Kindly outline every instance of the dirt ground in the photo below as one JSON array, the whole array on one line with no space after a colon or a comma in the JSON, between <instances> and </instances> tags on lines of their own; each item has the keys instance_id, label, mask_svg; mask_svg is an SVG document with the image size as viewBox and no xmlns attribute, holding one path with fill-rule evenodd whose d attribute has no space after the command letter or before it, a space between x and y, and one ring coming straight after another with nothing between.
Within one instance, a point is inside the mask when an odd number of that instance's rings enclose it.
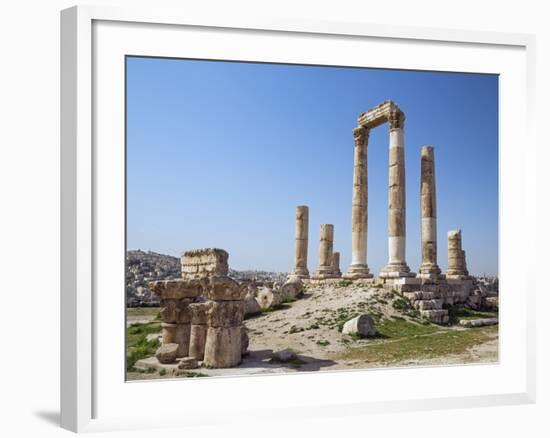
<instances>
[{"instance_id":1,"label":"dirt ground","mask_svg":"<svg viewBox=\"0 0 550 438\"><path fill-rule=\"evenodd\" d=\"M414 314L395 305L395 301L401 298L396 294L377 287L352 285L344 283L319 286L308 285L303 297L293 302L285 303L276 309L249 317L244 322L249 334L249 351L238 368L220 370L198 369L188 377L197 377L306 371L440 365L453 365L471 363L486 363L498 361L498 326L475 328L461 328L457 324L443 327L428 323ZM371 339L363 339L341 334L341 328L344 322L362 313L367 313L374 318L380 335ZM273 363L273 353L285 349L290 349L297 354L297 359L289 363ZM135 372L131 370L127 376L128 380L138 380L163 377L157 372ZM127 320L142 323L152 321L157 314L149 311L149 315L135 315Z\"/></svg>"}]
</instances>

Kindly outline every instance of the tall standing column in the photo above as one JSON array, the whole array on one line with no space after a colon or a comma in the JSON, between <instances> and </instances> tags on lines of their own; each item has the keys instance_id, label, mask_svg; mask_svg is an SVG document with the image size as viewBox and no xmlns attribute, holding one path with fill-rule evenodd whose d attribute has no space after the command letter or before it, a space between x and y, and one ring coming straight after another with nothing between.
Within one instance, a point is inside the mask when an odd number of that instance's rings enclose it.
<instances>
[{"instance_id":1,"label":"tall standing column","mask_svg":"<svg viewBox=\"0 0 550 438\"><path fill-rule=\"evenodd\" d=\"M309 272L307 268L308 237L309 217L309 211L307 206L296 206L295 233L295 262L294 275L295 275L301 278L309 278Z\"/></svg>"},{"instance_id":2,"label":"tall standing column","mask_svg":"<svg viewBox=\"0 0 550 438\"><path fill-rule=\"evenodd\" d=\"M461 230L452 230L448 232L448 269L446 274L446 278L451 279L463 279L467 277L467 274L465 266L465 254L462 248L462 243Z\"/></svg>"},{"instance_id":3,"label":"tall standing column","mask_svg":"<svg viewBox=\"0 0 550 438\"><path fill-rule=\"evenodd\" d=\"M380 277L389 278L407 277L411 275L410 270L405 261L406 245L406 227L405 176L404 153L404 115L400 110L390 112L388 119L390 126L389 162L388 215L388 247L389 259L388 263L381 272Z\"/></svg>"},{"instance_id":4,"label":"tall standing column","mask_svg":"<svg viewBox=\"0 0 550 438\"><path fill-rule=\"evenodd\" d=\"M369 278L373 276L370 272L367 263L367 242L368 220L368 185L367 162L367 149L369 133L369 129L362 127L356 127L353 132L355 142L354 151L354 167L353 184L352 207L352 258L350 267L343 277L350 279Z\"/></svg>"},{"instance_id":5,"label":"tall standing column","mask_svg":"<svg viewBox=\"0 0 550 438\"><path fill-rule=\"evenodd\" d=\"M429 146L423 146L421 150L421 245L422 261L417 278L437 279L442 272L437 264L437 239L436 216L436 199L435 176L434 151L433 147Z\"/></svg>"},{"instance_id":6,"label":"tall standing column","mask_svg":"<svg viewBox=\"0 0 550 438\"><path fill-rule=\"evenodd\" d=\"M320 224L319 263L317 271L315 273L314 278L318 279L331 278L335 277L333 270L333 249L334 227L332 224Z\"/></svg>"}]
</instances>

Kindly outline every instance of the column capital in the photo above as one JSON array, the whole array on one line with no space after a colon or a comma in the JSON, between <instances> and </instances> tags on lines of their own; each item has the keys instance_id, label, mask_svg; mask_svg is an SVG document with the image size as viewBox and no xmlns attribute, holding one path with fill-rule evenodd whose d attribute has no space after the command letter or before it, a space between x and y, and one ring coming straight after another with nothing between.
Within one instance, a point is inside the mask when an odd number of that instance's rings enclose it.
<instances>
[{"instance_id":1,"label":"column capital","mask_svg":"<svg viewBox=\"0 0 550 438\"><path fill-rule=\"evenodd\" d=\"M391 108L391 109L388 113L388 122L390 126L390 130L399 129L404 129L405 116L403 112L401 110L397 108Z\"/></svg>"},{"instance_id":2,"label":"column capital","mask_svg":"<svg viewBox=\"0 0 550 438\"><path fill-rule=\"evenodd\" d=\"M357 127L353 129L353 134L355 143L355 147L357 147L365 145L368 141L369 135L371 130L367 128L362 126Z\"/></svg>"}]
</instances>

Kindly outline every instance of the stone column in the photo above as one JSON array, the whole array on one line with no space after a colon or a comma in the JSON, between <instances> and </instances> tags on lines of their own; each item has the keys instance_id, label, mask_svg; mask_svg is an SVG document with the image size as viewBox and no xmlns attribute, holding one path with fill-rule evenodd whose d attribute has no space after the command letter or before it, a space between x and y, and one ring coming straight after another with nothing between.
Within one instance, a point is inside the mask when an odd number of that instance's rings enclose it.
<instances>
[{"instance_id":1,"label":"stone column","mask_svg":"<svg viewBox=\"0 0 550 438\"><path fill-rule=\"evenodd\" d=\"M421 150L421 247L422 261L417 278L436 279L440 276L441 271L437 263L437 239L436 216L436 197L435 178L434 149L430 146L423 146Z\"/></svg>"},{"instance_id":2,"label":"stone column","mask_svg":"<svg viewBox=\"0 0 550 438\"><path fill-rule=\"evenodd\" d=\"M468 276L465 267L465 257L462 246L461 230L452 230L448 232L448 269L446 274L446 278L451 279L464 279Z\"/></svg>"},{"instance_id":3,"label":"stone column","mask_svg":"<svg viewBox=\"0 0 550 438\"><path fill-rule=\"evenodd\" d=\"M389 181L388 196L389 200L388 211L388 245L389 261L380 274L381 278L395 278L411 276L410 269L407 265L405 260L406 246L406 217L405 184L404 145L404 114L400 111L392 111L389 115L388 120L390 127L389 168Z\"/></svg>"},{"instance_id":4,"label":"stone column","mask_svg":"<svg viewBox=\"0 0 550 438\"><path fill-rule=\"evenodd\" d=\"M209 302L203 302L201 303L195 303L190 305L191 315L190 337L189 348L189 357L192 357L199 361L203 360L205 348L207 332L207 313L209 305Z\"/></svg>"},{"instance_id":5,"label":"stone column","mask_svg":"<svg viewBox=\"0 0 550 438\"><path fill-rule=\"evenodd\" d=\"M352 206L352 258L350 267L344 276L349 279L362 278L372 278L367 263L367 242L368 220L368 185L367 162L367 149L369 133L369 129L362 127L358 127L353 130L353 134L355 142L354 151L354 166L353 183Z\"/></svg>"},{"instance_id":6,"label":"stone column","mask_svg":"<svg viewBox=\"0 0 550 438\"><path fill-rule=\"evenodd\" d=\"M177 344L177 357L184 357L188 355L189 349L191 322L191 314L189 306L202 292L202 287L200 282L196 280L188 280L179 279L175 280L168 280L154 281L150 283L151 290L160 297L160 314L162 325L162 345Z\"/></svg>"},{"instance_id":7,"label":"stone column","mask_svg":"<svg viewBox=\"0 0 550 438\"><path fill-rule=\"evenodd\" d=\"M295 275L301 278L309 278L309 272L307 268L308 237L309 219L309 211L307 206L296 206L295 233L295 262L294 275Z\"/></svg>"},{"instance_id":8,"label":"stone column","mask_svg":"<svg viewBox=\"0 0 550 438\"><path fill-rule=\"evenodd\" d=\"M339 252L335 252L333 253L332 262L332 266L333 272L336 277L341 277L342 275L341 271L340 270L340 254Z\"/></svg>"},{"instance_id":9,"label":"stone column","mask_svg":"<svg viewBox=\"0 0 550 438\"><path fill-rule=\"evenodd\" d=\"M334 276L332 264L333 250L333 246L334 228L332 224L321 224L320 227L319 262L318 270L315 273L314 278L318 279L333 278Z\"/></svg>"},{"instance_id":10,"label":"stone column","mask_svg":"<svg viewBox=\"0 0 550 438\"><path fill-rule=\"evenodd\" d=\"M207 319L207 331L204 354L204 366L212 368L229 368L237 365L241 362L242 348L242 331L245 308L244 307L244 300L246 293L246 287L240 285L234 280L228 277L210 277L208 287L207 296L210 301L206 315Z\"/></svg>"}]
</instances>

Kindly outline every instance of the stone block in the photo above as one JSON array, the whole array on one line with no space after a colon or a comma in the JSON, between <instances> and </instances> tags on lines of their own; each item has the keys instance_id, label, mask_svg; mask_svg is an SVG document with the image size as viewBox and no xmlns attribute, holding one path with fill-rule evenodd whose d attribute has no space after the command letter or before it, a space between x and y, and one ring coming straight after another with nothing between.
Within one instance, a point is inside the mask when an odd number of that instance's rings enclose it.
<instances>
[{"instance_id":1,"label":"stone block","mask_svg":"<svg viewBox=\"0 0 550 438\"><path fill-rule=\"evenodd\" d=\"M181 369L194 369L198 368L198 362L196 358L192 357L183 357L179 362L178 368Z\"/></svg>"},{"instance_id":2,"label":"stone block","mask_svg":"<svg viewBox=\"0 0 550 438\"><path fill-rule=\"evenodd\" d=\"M160 316L162 321L168 323L190 323L191 313L189 306L192 302L192 299L186 298L184 299L161 299L160 308Z\"/></svg>"},{"instance_id":3,"label":"stone block","mask_svg":"<svg viewBox=\"0 0 550 438\"><path fill-rule=\"evenodd\" d=\"M437 310L426 310L420 311L421 316L436 324L444 324L448 323L449 320L448 311L444 309L441 309Z\"/></svg>"},{"instance_id":4,"label":"stone block","mask_svg":"<svg viewBox=\"0 0 550 438\"><path fill-rule=\"evenodd\" d=\"M208 278L214 276L228 276L228 253L222 249L214 248L208 248L206 249L198 249L184 252L181 257L182 273L182 277L186 279L195 279Z\"/></svg>"},{"instance_id":5,"label":"stone block","mask_svg":"<svg viewBox=\"0 0 550 438\"><path fill-rule=\"evenodd\" d=\"M206 301L208 302L194 303L189 305L190 319L190 323L193 325L207 324L207 313L209 308L211 304L211 301Z\"/></svg>"},{"instance_id":6,"label":"stone block","mask_svg":"<svg viewBox=\"0 0 550 438\"><path fill-rule=\"evenodd\" d=\"M228 368L236 366L240 363L242 347L241 343L242 339L241 326L237 327L208 327L204 357L204 366L211 368Z\"/></svg>"},{"instance_id":7,"label":"stone block","mask_svg":"<svg viewBox=\"0 0 550 438\"><path fill-rule=\"evenodd\" d=\"M168 344L164 344L158 349L156 353L156 357L160 363L165 364L175 363L177 357L178 345L174 343L170 343Z\"/></svg>"},{"instance_id":8,"label":"stone block","mask_svg":"<svg viewBox=\"0 0 550 438\"><path fill-rule=\"evenodd\" d=\"M203 286L201 282L197 280L190 280L177 279L173 280L167 280L153 281L149 282L149 286L152 291L162 299L172 299L193 298L203 294Z\"/></svg>"},{"instance_id":9,"label":"stone block","mask_svg":"<svg viewBox=\"0 0 550 438\"><path fill-rule=\"evenodd\" d=\"M245 306L244 305L244 301L216 301L211 303L207 312L207 325L210 327L233 327L241 325L244 317Z\"/></svg>"},{"instance_id":10,"label":"stone block","mask_svg":"<svg viewBox=\"0 0 550 438\"><path fill-rule=\"evenodd\" d=\"M236 281L228 277L211 277L208 285L206 294L209 299L215 301L236 301L243 300L247 293L247 285L241 285Z\"/></svg>"}]
</instances>

